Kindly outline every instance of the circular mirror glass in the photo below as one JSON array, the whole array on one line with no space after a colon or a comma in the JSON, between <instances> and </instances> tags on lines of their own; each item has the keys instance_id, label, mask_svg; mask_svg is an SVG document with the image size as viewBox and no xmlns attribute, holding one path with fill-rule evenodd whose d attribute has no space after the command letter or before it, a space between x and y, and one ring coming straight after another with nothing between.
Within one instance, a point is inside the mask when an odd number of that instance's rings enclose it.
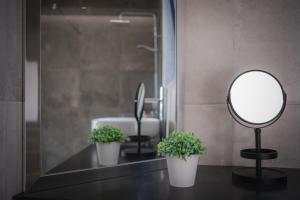
<instances>
[{"instance_id":1,"label":"circular mirror glass","mask_svg":"<svg viewBox=\"0 0 300 200\"><path fill-rule=\"evenodd\" d=\"M135 117L139 120L141 120L143 113L144 104L145 92L145 88L144 83L140 83L137 89L135 100Z\"/></svg>"},{"instance_id":2,"label":"circular mirror glass","mask_svg":"<svg viewBox=\"0 0 300 200\"><path fill-rule=\"evenodd\" d=\"M263 71L256 70L243 73L236 78L231 85L228 96L228 100L230 105L230 109L232 110L234 115L244 122L251 124L263 124L268 123L280 116L285 106L285 94L281 85L277 79L272 75Z\"/></svg>"}]
</instances>

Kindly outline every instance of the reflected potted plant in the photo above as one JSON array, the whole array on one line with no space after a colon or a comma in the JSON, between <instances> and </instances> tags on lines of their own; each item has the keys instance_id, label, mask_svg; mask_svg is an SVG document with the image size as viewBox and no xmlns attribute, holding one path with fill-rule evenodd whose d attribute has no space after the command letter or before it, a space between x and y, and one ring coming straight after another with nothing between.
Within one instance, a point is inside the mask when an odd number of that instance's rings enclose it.
<instances>
[{"instance_id":1,"label":"reflected potted plant","mask_svg":"<svg viewBox=\"0 0 300 200\"><path fill-rule=\"evenodd\" d=\"M108 166L115 165L118 163L120 148L121 143L125 141L125 136L121 129L116 128L109 125L105 125L103 126L92 130L92 131L89 136L89 140L96 145L98 160L100 165Z\"/></svg>"},{"instance_id":2,"label":"reflected potted plant","mask_svg":"<svg viewBox=\"0 0 300 200\"><path fill-rule=\"evenodd\" d=\"M206 149L203 144L201 140L195 136L193 132L186 132L180 131L182 132L175 132L171 133L168 137L162 140L158 145L158 155L166 156L169 176L170 184L176 187L190 187L194 185L197 169L199 157L205 153Z\"/></svg>"}]
</instances>

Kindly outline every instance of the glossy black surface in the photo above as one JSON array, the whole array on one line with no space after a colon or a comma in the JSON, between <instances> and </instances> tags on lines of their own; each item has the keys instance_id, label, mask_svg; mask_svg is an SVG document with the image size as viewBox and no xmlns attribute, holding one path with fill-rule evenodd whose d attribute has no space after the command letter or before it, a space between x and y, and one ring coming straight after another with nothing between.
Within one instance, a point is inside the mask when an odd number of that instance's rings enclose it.
<instances>
[{"instance_id":1,"label":"glossy black surface","mask_svg":"<svg viewBox=\"0 0 300 200\"><path fill-rule=\"evenodd\" d=\"M106 166L99 165L97 157L96 145L92 144L80 152L73 156L56 167L50 170L47 174L57 173L70 171L73 170L81 170L93 168L99 168L104 167ZM149 159L153 159L157 158L156 154L156 150L155 153L150 157L129 157L125 156L123 147L121 147L118 164L122 164L126 163L133 162L141 161Z\"/></svg>"},{"instance_id":2,"label":"glossy black surface","mask_svg":"<svg viewBox=\"0 0 300 200\"><path fill-rule=\"evenodd\" d=\"M296 169L280 169L288 173L288 182L286 188L266 191L243 188L232 184L232 171L233 167L199 166L196 179L195 186L190 188L176 188L169 186L168 174L166 168L144 171L144 173L138 173L147 166L144 162L142 165L136 166L131 175L122 176L111 178L65 187L37 192L33 192L17 196L15 199L50 199L99 200L103 199L108 200L133 200L137 199L146 200L191 200L195 199L210 200L260 200L277 200L281 199L296 200L300 200L300 170ZM163 160L155 163L158 165L164 165L165 161ZM117 170L112 168L109 170ZM135 174L134 171L138 172Z\"/></svg>"},{"instance_id":3,"label":"glossy black surface","mask_svg":"<svg viewBox=\"0 0 300 200\"><path fill-rule=\"evenodd\" d=\"M286 173L280 170L267 168L261 168L260 171L261 175L257 175L256 170L255 168L245 167L241 167L239 168L235 168L232 173L232 176L234 183L238 185L250 187L254 189L258 188L263 190L267 190L275 188L285 188L286 186L287 181L287 177Z\"/></svg>"},{"instance_id":4,"label":"glossy black surface","mask_svg":"<svg viewBox=\"0 0 300 200\"><path fill-rule=\"evenodd\" d=\"M69 173L62 173L40 177L37 182L35 182L31 188L27 189L28 193L36 192L58 188L73 185L77 185L85 183L89 183L95 181L111 179L127 176L136 175L142 175L145 173L166 168L166 164L165 159L161 158L156 160L146 161L140 161L142 162L120 165L113 167L99 168L91 169L87 170L73 171Z\"/></svg>"}]
</instances>

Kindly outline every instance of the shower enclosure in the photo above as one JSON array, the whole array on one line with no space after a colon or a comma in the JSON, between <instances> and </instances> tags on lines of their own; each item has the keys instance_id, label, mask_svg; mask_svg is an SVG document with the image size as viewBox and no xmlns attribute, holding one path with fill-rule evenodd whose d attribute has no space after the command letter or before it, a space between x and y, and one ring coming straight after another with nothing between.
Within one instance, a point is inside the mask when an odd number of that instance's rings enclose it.
<instances>
[{"instance_id":1,"label":"shower enclosure","mask_svg":"<svg viewBox=\"0 0 300 200\"><path fill-rule=\"evenodd\" d=\"M151 17L153 21L153 42L154 46L153 47L143 44L138 44L137 43L136 48L144 49L146 50L154 53L154 90L155 98L159 97L160 90L159 92L159 86L161 85L161 81L159 81L159 74L161 73L159 70L159 64L158 51L159 53L158 44L158 37L161 37L161 35L158 35L157 28L157 18L155 13L145 12L121 12L118 17L117 19L111 19L110 22L113 23L127 24L130 23L130 20L126 19L126 16Z\"/></svg>"}]
</instances>

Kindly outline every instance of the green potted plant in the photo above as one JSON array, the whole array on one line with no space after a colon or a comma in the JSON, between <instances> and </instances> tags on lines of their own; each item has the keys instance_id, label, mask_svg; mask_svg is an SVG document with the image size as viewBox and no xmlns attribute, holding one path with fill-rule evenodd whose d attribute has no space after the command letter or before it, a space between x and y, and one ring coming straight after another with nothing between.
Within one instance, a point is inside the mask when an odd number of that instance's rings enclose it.
<instances>
[{"instance_id":1,"label":"green potted plant","mask_svg":"<svg viewBox=\"0 0 300 200\"><path fill-rule=\"evenodd\" d=\"M182 132L175 132L171 133L168 137L162 140L158 145L158 154L162 156L166 156L169 176L170 184L176 187L190 187L194 185L196 175L199 156L205 153L206 149L203 144L201 140L195 136L193 132L186 132L180 131Z\"/></svg>"},{"instance_id":2,"label":"green potted plant","mask_svg":"<svg viewBox=\"0 0 300 200\"><path fill-rule=\"evenodd\" d=\"M99 164L107 166L114 165L118 163L120 148L121 143L124 141L125 137L124 133L120 129L113 127L109 125L105 125L103 126L92 130L92 131L89 136L89 140L93 143L96 144L97 153Z\"/></svg>"}]
</instances>

